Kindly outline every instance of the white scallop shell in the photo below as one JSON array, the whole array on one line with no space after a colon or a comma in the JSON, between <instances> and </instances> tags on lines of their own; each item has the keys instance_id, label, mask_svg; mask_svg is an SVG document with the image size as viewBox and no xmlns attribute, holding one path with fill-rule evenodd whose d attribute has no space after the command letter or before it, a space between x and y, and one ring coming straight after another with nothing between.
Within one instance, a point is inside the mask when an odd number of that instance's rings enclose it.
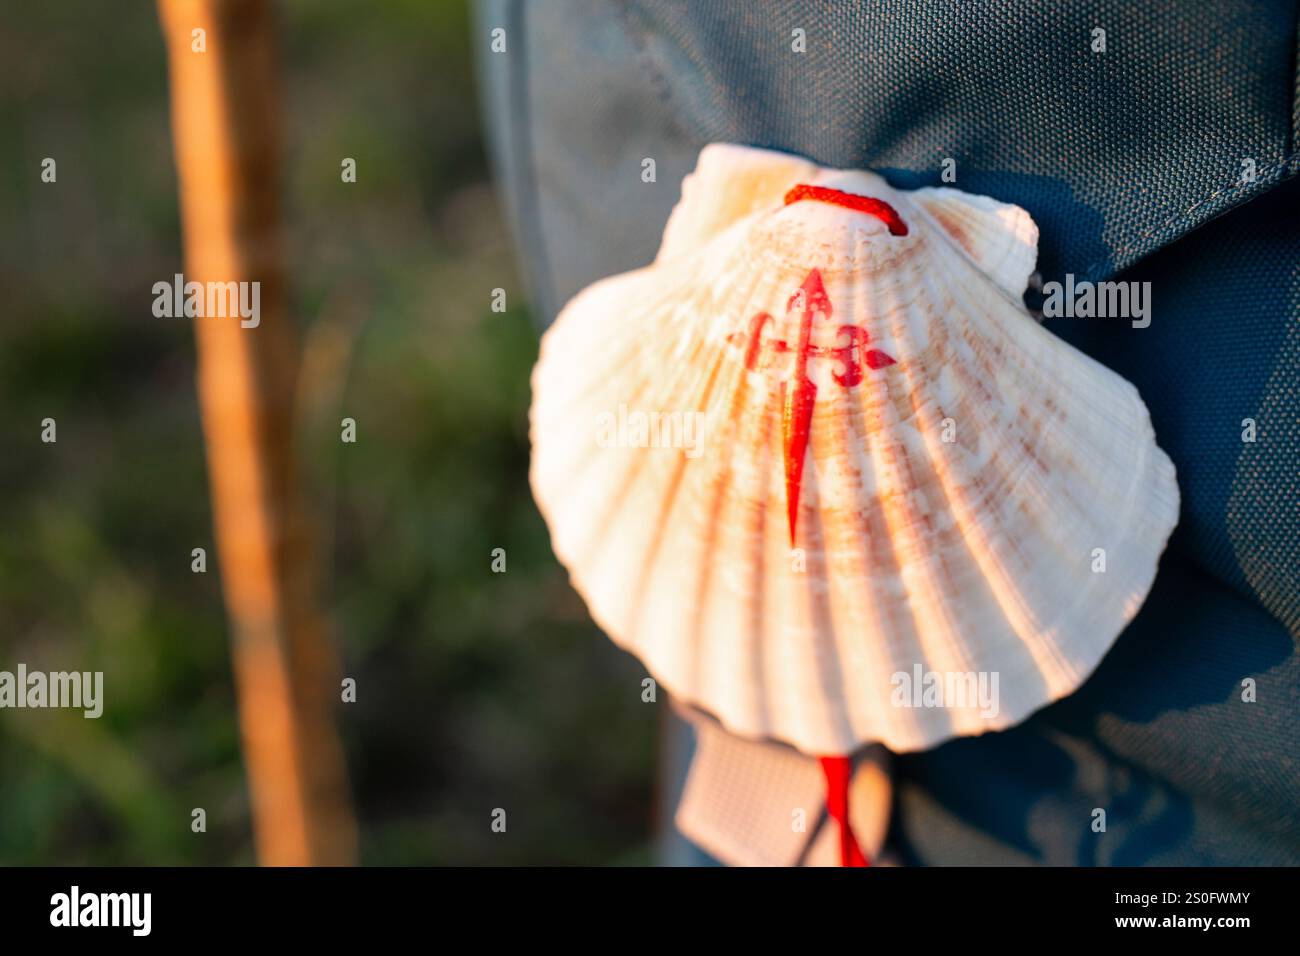
<instances>
[{"instance_id":1,"label":"white scallop shell","mask_svg":"<svg viewBox=\"0 0 1300 956\"><path fill-rule=\"evenodd\" d=\"M570 301L545 337L533 380L531 484L559 555L597 622L675 695L713 714L737 734L781 739L809 753L838 755L875 741L901 752L1012 725L1083 682L1145 599L1179 508L1173 465L1156 445L1147 410L1132 385L1035 324L1021 300L1036 258L1037 228L1023 209L949 189L895 190L871 172L826 170L792 156L735 146L706 146L651 266L595 283ZM907 236L893 235L877 217L821 201L782 202L797 183L888 201L908 226ZM806 454L791 444L790 404L804 377L812 384ZM804 468L798 481L788 482L785 451Z\"/></svg>"}]
</instances>

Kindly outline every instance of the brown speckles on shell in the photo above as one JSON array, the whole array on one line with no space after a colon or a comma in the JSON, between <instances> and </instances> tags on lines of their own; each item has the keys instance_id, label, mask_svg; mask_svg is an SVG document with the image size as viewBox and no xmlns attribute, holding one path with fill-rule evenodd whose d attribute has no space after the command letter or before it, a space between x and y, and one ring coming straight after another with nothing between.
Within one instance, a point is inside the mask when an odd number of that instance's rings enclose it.
<instances>
[{"instance_id":1,"label":"brown speckles on shell","mask_svg":"<svg viewBox=\"0 0 1300 956\"><path fill-rule=\"evenodd\" d=\"M532 485L555 547L598 623L672 691L746 736L773 736L813 753L844 753L870 740L906 751L1013 724L1083 681L1140 603L1178 510L1172 465L1154 444L1146 410L1129 385L1033 323L1017 299L1032 268L1036 229L1023 210L946 189L900 193L869 172L811 171L803 161L743 148L713 146L652 267L598 283L571 301L546 337L534 378ZM786 304L812 268L820 271L833 314L815 320L809 375L817 384L793 550L787 528L780 393L793 372L799 319ZM680 449L604 447L594 441L592 421L620 407L701 413L705 438L697 458ZM895 707L892 678L918 665L926 672L999 674L997 714L967 706ZM870 217L820 203L780 204L789 177L885 199L910 223L908 237L894 237ZM867 370L854 387L835 383L836 328L856 325L897 364ZM746 368L752 318L766 310L769 345L754 368ZM731 164L749 187L708 188ZM1090 573L1092 550L1107 549L1107 573ZM950 418L955 441L941 437Z\"/></svg>"}]
</instances>

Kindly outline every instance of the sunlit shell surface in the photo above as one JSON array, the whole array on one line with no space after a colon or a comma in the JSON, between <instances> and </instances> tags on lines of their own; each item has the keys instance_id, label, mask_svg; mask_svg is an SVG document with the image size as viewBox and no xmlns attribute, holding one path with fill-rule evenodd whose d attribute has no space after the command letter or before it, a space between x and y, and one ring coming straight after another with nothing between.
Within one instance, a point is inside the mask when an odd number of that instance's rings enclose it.
<instances>
[{"instance_id":1,"label":"sunlit shell surface","mask_svg":"<svg viewBox=\"0 0 1300 956\"><path fill-rule=\"evenodd\" d=\"M717 716L733 733L781 739L811 754L847 753L870 741L904 752L1011 725L1081 684L1142 604L1179 510L1174 468L1156 445L1147 410L1132 385L1038 326L1021 300L1036 259L1037 227L1020 208L945 188L898 192L873 173L824 169L782 153L715 144L702 152L651 266L590 285L569 303L545 337L533 380L531 483L558 555L597 622L675 695Z\"/></svg>"}]
</instances>

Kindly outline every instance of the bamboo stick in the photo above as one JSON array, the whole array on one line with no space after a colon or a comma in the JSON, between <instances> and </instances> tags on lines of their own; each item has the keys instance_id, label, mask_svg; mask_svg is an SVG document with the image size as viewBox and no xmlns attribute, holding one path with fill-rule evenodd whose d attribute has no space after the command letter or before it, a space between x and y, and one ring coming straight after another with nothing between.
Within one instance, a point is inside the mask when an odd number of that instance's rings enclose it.
<instances>
[{"instance_id":1,"label":"bamboo stick","mask_svg":"<svg viewBox=\"0 0 1300 956\"><path fill-rule=\"evenodd\" d=\"M338 667L316 599L313 551L294 459L292 424L298 357L296 336L287 307L278 210L279 115L273 10L268 0L157 0L169 57L173 138L180 196L187 282L260 281L260 322L245 328L238 317L195 317L199 401L204 430L217 548L233 643L232 653L259 861L270 866L354 863L356 835L332 707L339 701ZM201 52L195 30L204 30Z\"/></svg>"}]
</instances>

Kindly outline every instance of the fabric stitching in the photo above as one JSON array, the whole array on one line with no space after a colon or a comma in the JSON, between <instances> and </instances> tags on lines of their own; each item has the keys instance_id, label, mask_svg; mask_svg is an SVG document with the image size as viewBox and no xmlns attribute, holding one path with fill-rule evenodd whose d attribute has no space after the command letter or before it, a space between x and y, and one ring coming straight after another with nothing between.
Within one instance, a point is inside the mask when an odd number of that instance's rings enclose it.
<instances>
[{"instance_id":1,"label":"fabric stitching","mask_svg":"<svg viewBox=\"0 0 1300 956\"><path fill-rule=\"evenodd\" d=\"M1268 192L1265 186L1272 188L1296 172L1286 168L1294 164L1294 157L1288 156L1265 167L1257 173L1261 180L1250 184L1237 182L1223 187L1204 197L1162 222L1152 227L1105 258L1098 260L1087 267L1088 274L1092 274L1108 264L1121 262L1125 256L1138 251L1147 240L1173 226L1177 226L1189 219L1196 220L1192 214L1201 207L1223 196L1229 195L1248 186L1252 188L1253 195L1249 190L1245 199ZM1278 178L1278 182L1264 183L1262 179L1281 169L1284 175Z\"/></svg>"}]
</instances>

